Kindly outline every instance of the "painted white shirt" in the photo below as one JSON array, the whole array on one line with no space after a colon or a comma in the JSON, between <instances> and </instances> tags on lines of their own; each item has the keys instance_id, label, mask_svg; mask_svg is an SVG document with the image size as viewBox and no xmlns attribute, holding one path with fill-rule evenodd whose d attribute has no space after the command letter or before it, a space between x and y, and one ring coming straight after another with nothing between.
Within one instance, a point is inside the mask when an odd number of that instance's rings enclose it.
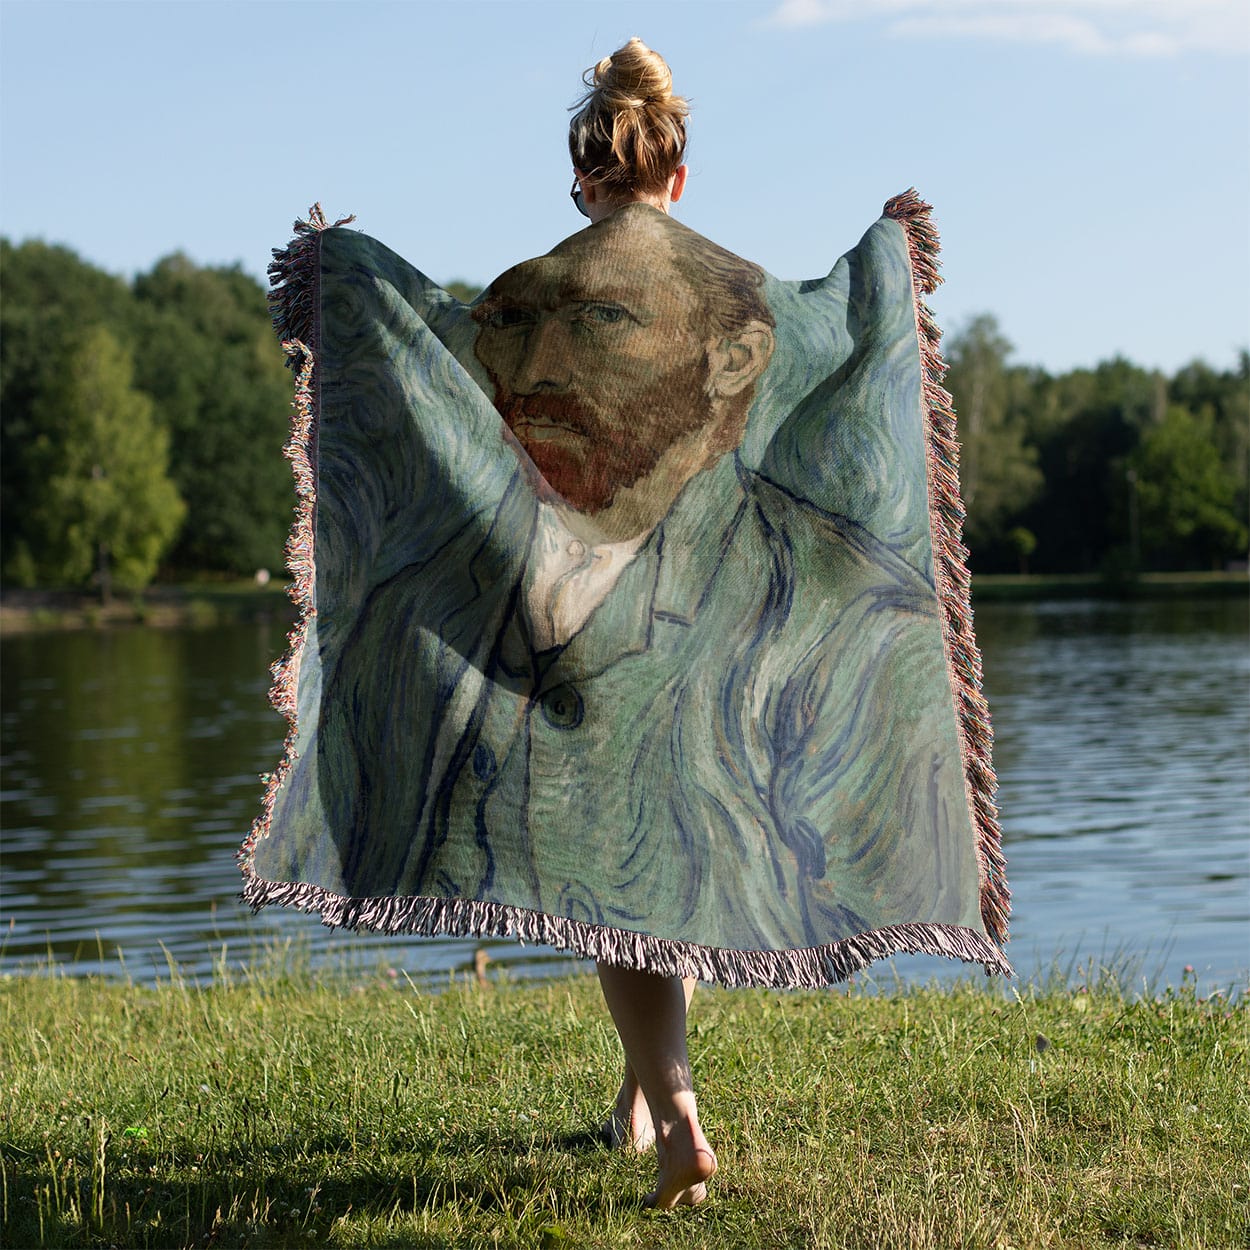
<instances>
[{"instance_id":1,"label":"painted white shirt","mask_svg":"<svg viewBox=\"0 0 1250 1250\"><path fill-rule=\"evenodd\" d=\"M647 533L622 542L591 545L569 528L554 507L541 503L524 584L525 601L534 645L538 651L567 643L605 598L646 540Z\"/></svg>"}]
</instances>

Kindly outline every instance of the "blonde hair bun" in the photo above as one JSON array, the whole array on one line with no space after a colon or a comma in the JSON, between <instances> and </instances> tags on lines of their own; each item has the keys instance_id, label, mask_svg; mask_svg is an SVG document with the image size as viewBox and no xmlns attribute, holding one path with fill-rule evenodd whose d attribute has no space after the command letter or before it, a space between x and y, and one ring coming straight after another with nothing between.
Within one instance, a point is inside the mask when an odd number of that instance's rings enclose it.
<instances>
[{"instance_id":1,"label":"blonde hair bun","mask_svg":"<svg viewBox=\"0 0 1250 1250\"><path fill-rule=\"evenodd\" d=\"M635 36L623 48L599 61L585 76L586 85L594 92L601 92L604 103L616 111L626 108L640 108L649 104L664 105L672 99L672 74L663 57L649 48Z\"/></svg>"},{"instance_id":2,"label":"blonde hair bun","mask_svg":"<svg viewBox=\"0 0 1250 1250\"><path fill-rule=\"evenodd\" d=\"M650 193L663 189L684 158L688 101L672 93L672 74L664 58L636 37L588 70L582 78L588 90L573 108L578 110L570 123L569 148L575 166L613 191Z\"/></svg>"}]
</instances>

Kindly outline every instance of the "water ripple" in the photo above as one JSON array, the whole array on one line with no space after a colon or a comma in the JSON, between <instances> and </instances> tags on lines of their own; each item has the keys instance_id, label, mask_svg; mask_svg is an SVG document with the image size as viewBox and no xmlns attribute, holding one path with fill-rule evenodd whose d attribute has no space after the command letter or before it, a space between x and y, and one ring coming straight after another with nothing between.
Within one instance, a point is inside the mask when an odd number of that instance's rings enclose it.
<instances>
[{"instance_id":1,"label":"water ripple","mask_svg":"<svg viewBox=\"0 0 1250 1250\"><path fill-rule=\"evenodd\" d=\"M260 800L259 774L272 767L281 749L282 726L264 700L267 666L285 644L280 626L258 625L203 631L127 631L13 638L4 642L0 726L4 859L0 908L8 933L0 949L0 969L11 970L49 957L78 972L119 972L144 980L167 976L170 966L206 979L224 959L233 965L296 935L311 946L314 962L383 963L438 977L469 964L477 944L521 974L570 967L568 957L507 942L401 939L327 933L312 918L273 909L253 918L240 904L234 854ZM1012 957L1026 976L1063 953L1159 952L1163 975L1176 981L1187 962L1227 986L1250 968L1250 778L1246 747L1250 737L1246 604L1214 603L989 605L978 609L977 620L995 729L999 795L1014 903ZM932 960L900 961L924 978L946 967Z\"/></svg>"}]
</instances>

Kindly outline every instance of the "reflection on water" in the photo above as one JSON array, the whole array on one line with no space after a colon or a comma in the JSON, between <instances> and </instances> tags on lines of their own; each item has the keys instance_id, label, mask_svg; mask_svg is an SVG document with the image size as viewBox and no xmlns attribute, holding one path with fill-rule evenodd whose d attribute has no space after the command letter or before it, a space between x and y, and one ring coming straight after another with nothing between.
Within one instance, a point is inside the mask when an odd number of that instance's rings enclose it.
<instances>
[{"instance_id":1,"label":"reflection on water","mask_svg":"<svg viewBox=\"0 0 1250 1250\"><path fill-rule=\"evenodd\" d=\"M259 802L259 774L277 762L284 726L266 704L267 665L283 646L281 625L261 623L208 630L147 630L19 636L4 642L0 681L3 842L0 913L7 930L0 967L8 971L50 956L76 971L126 971L140 981L168 974L168 963L205 978L222 955L232 964L277 937L308 934L317 958L384 963L431 976L471 964L473 941L397 939L328 934L311 918L271 908L254 919L238 903L234 854ZM1176 982L1185 963L1224 986L1243 979L1250 964L1250 799L1247 604L1212 601L985 605L976 614L997 738L996 756L1015 910L1010 954L1022 974L1101 952L1139 954L1146 970ZM569 966L565 956L493 941L491 957L526 975ZM944 968L941 960L898 960L906 975L930 976Z\"/></svg>"},{"instance_id":2,"label":"reflection on water","mask_svg":"<svg viewBox=\"0 0 1250 1250\"><path fill-rule=\"evenodd\" d=\"M48 955L80 972L119 972L119 952L129 974L140 981L168 975L170 960L187 973L206 977L223 954L234 963L292 933L308 935L319 959L380 959L424 972L462 966L471 955L463 942L399 942L323 931L314 919L272 908L255 918L236 900L240 882L234 856L257 808L261 787L258 774L273 767L281 751L283 724L267 703L268 665L285 643L282 625L262 623L209 630L144 630L21 636L5 641L0 677L3 783L3 870L0 879L0 917L7 928L0 963L5 970ZM498 960L545 967L554 956L499 942Z\"/></svg>"},{"instance_id":3,"label":"reflection on water","mask_svg":"<svg viewBox=\"0 0 1250 1250\"><path fill-rule=\"evenodd\" d=\"M1227 985L1250 969L1250 660L1246 601L1202 600L1190 602L1072 603L985 607L977 616L986 656L986 685L996 729L996 756L1015 904L1012 954L1027 968L1027 955L1127 950L1149 955L1147 973L1162 965L1171 981L1190 963L1211 981Z\"/></svg>"}]
</instances>

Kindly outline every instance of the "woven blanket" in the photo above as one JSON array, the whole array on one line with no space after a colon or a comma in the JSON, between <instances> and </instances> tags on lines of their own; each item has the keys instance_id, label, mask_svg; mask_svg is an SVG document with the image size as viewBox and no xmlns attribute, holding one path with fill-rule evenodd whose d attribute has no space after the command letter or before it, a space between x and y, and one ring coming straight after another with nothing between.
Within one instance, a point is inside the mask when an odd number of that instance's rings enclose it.
<instances>
[{"instance_id":1,"label":"woven blanket","mask_svg":"<svg viewBox=\"0 0 1250 1250\"><path fill-rule=\"evenodd\" d=\"M465 305L376 240L313 212L272 265L274 320L298 375L291 445L299 503L288 554L300 616L287 657L275 667L274 702L291 722L285 750L241 854L245 901L315 910L328 925L425 934L509 935L630 967L736 985L821 986L895 951L952 956L1003 973L1008 901L993 793L990 736L969 609L953 411L939 381L938 333L921 298L938 280L930 208L908 191L821 280L781 282L644 203L627 207L501 276Z\"/></svg>"}]
</instances>

